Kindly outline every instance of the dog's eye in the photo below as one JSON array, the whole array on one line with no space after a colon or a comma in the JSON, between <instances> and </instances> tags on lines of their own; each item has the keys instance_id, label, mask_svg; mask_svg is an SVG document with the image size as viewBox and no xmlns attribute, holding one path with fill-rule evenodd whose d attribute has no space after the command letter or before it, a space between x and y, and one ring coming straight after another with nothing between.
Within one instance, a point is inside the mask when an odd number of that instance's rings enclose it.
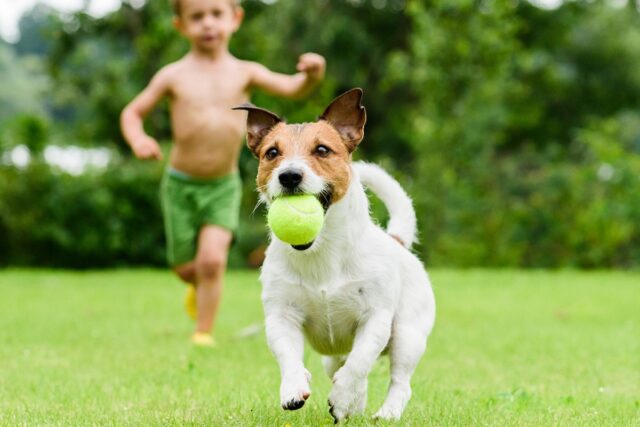
<instances>
[{"instance_id":1,"label":"dog's eye","mask_svg":"<svg viewBox=\"0 0 640 427\"><path fill-rule=\"evenodd\" d=\"M315 150L315 152L318 156L322 157L326 157L331 153L331 149L323 145L318 145Z\"/></svg>"},{"instance_id":2,"label":"dog's eye","mask_svg":"<svg viewBox=\"0 0 640 427\"><path fill-rule=\"evenodd\" d=\"M277 148L271 148L266 152L265 157L266 159L271 160L278 156L279 152Z\"/></svg>"}]
</instances>

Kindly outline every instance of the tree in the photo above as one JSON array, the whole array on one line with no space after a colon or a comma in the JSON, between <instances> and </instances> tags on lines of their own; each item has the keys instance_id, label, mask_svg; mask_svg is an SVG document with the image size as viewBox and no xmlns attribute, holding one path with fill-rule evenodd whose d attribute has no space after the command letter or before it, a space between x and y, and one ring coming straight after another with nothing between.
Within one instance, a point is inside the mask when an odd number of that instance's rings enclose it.
<instances>
[{"instance_id":1,"label":"tree","mask_svg":"<svg viewBox=\"0 0 640 427\"><path fill-rule=\"evenodd\" d=\"M44 68L41 60L36 57L30 57L24 58L16 56L13 51L8 45L0 44L0 73L3 77L0 81L0 151L8 147L23 143L29 145L33 148L41 148L47 137L48 116L46 108L46 99L45 95L50 87L50 81L44 73Z\"/></svg>"},{"instance_id":2,"label":"tree","mask_svg":"<svg viewBox=\"0 0 640 427\"><path fill-rule=\"evenodd\" d=\"M50 52L53 44L53 40L51 36L61 26L61 22L56 11L51 7L41 3L37 3L34 7L20 18L18 25L20 34L20 38L14 47L17 55L28 55L45 56Z\"/></svg>"}]
</instances>

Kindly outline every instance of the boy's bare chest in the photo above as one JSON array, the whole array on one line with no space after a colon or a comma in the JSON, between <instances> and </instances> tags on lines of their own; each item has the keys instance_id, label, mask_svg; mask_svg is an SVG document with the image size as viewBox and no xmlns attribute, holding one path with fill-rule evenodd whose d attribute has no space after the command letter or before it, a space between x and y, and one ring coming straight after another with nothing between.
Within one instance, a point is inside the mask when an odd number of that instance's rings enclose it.
<instances>
[{"instance_id":1,"label":"boy's bare chest","mask_svg":"<svg viewBox=\"0 0 640 427\"><path fill-rule=\"evenodd\" d=\"M182 104L187 104L193 107L203 108L215 106L221 106L227 108L241 103L246 101L248 97L248 77L239 71L234 74L227 70L223 73L195 71L184 73L180 80L175 82L172 88L172 101Z\"/></svg>"}]
</instances>

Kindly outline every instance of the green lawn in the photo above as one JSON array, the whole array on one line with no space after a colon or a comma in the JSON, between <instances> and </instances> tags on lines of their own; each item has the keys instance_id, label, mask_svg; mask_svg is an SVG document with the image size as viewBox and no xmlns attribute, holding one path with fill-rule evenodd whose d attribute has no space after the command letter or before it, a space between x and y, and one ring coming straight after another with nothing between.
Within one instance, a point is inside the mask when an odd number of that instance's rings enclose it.
<instances>
[{"instance_id":1,"label":"green lawn","mask_svg":"<svg viewBox=\"0 0 640 427\"><path fill-rule=\"evenodd\" d=\"M219 347L214 350L193 349L188 341L192 324L181 311L182 286L168 271L132 270L81 273L52 271L0 270L0 425L141 425L251 425L271 426L332 425L325 402L330 385L321 368L319 357L308 349L305 362L313 375L311 398L301 410L287 413L279 408L277 365L267 349L263 332L239 339L238 332L263 320L256 272L229 273L217 333ZM640 426L640 273L597 272L435 271L431 273L439 309L434 334L413 379L414 394L399 425L470 426ZM381 359L370 376L367 416L352 418L346 425L372 425L370 418L385 397L388 373L386 359Z\"/></svg>"}]
</instances>

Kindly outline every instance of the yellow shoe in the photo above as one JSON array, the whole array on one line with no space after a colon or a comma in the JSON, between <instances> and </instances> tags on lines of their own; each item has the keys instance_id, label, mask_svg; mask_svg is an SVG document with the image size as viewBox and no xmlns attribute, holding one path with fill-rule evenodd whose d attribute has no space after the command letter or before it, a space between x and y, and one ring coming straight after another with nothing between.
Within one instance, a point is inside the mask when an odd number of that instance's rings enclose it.
<instances>
[{"instance_id":1,"label":"yellow shoe","mask_svg":"<svg viewBox=\"0 0 640 427\"><path fill-rule=\"evenodd\" d=\"M204 332L195 332L192 337L192 343L197 346L202 347L215 347L216 343L214 339L211 334Z\"/></svg>"},{"instance_id":2,"label":"yellow shoe","mask_svg":"<svg viewBox=\"0 0 640 427\"><path fill-rule=\"evenodd\" d=\"M192 285L188 285L184 299L184 307L189 317L193 320L197 320L197 309L196 288Z\"/></svg>"}]
</instances>

